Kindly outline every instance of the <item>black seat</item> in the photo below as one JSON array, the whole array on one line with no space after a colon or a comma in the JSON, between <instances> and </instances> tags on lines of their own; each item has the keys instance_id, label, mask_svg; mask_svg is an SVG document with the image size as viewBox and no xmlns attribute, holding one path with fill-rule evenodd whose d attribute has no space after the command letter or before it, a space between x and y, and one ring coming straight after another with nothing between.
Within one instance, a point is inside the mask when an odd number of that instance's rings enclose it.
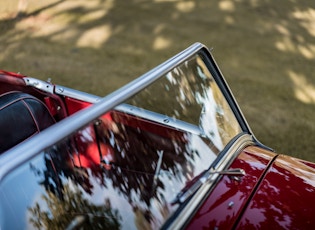
<instances>
[{"instance_id":1,"label":"black seat","mask_svg":"<svg viewBox=\"0 0 315 230\"><path fill-rule=\"evenodd\" d=\"M38 133L44 129L55 123L55 121L48 109L42 101L31 95L21 92L14 91L12 92L6 93L0 96L0 154L21 142L29 138Z\"/></svg>"}]
</instances>

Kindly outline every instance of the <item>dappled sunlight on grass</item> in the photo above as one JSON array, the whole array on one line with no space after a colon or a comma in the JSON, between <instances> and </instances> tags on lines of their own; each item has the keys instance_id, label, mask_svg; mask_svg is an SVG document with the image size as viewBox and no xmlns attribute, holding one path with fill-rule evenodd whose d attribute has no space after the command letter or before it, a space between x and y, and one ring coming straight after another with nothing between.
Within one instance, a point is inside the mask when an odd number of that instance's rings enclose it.
<instances>
[{"instance_id":1,"label":"dappled sunlight on grass","mask_svg":"<svg viewBox=\"0 0 315 230\"><path fill-rule=\"evenodd\" d=\"M296 10L292 13L293 17L299 20L301 25L309 32L309 34L315 37L315 9L311 8L309 8L305 10Z\"/></svg>"},{"instance_id":2,"label":"dappled sunlight on grass","mask_svg":"<svg viewBox=\"0 0 315 230\"><path fill-rule=\"evenodd\" d=\"M235 6L234 1L230 0L222 0L224 1L219 1L219 9L226 12L231 12L235 11Z\"/></svg>"},{"instance_id":3,"label":"dappled sunlight on grass","mask_svg":"<svg viewBox=\"0 0 315 230\"><path fill-rule=\"evenodd\" d=\"M26 36L30 38L48 38L54 42L64 43L71 42L78 47L92 48L97 49L105 45L107 41L117 34L123 33L127 26L129 30L134 30L140 34L144 32L150 37L152 37L151 48L154 50L161 50L169 48L173 42L168 35L163 35L166 24L156 24L152 31L142 32L140 25L135 24L131 24L134 19L130 17L129 21L113 24L109 19L111 18L110 13L119 3L113 0L101 1L85 1L79 0L77 1L61 1L54 7L48 11L40 12L38 14L29 16L17 21L15 25L15 30L19 32L19 36ZM158 7L159 4L170 4L175 10L170 17L174 20L179 19L181 13L185 14L195 10L196 4L194 1L155 1ZM147 3L140 2L139 9L144 11Z\"/></svg>"},{"instance_id":4,"label":"dappled sunlight on grass","mask_svg":"<svg viewBox=\"0 0 315 230\"><path fill-rule=\"evenodd\" d=\"M79 47L84 47L99 48L106 43L106 42L112 35L111 25L100 23L100 25L95 25L95 21L102 20L111 9L114 1L108 0L103 5L101 9L99 7L99 1L62 1L48 13L46 12L41 12L35 15L31 15L16 22L15 29L20 32L21 36L25 35L29 37L39 38L42 37L49 37L52 41L61 42L73 41ZM82 32L82 27L86 28Z\"/></svg>"},{"instance_id":5,"label":"dappled sunlight on grass","mask_svg":"<svg viewBox=\"0 0 315 230\"><path fill-rule=\"evenodd\" d=\"M99 48L111 37L112 33L111 26L109 25L101 25L97 27L95 27L84 32L78 39L77 43L76 43L78 47L86 47Z\"/></svg>"},{"instance_id":6,"label":"dappled sunlight on grass","mask_svg":"<svg viewBox=\"0 0 315 230\"><path fill-rule=\"evenodd\" d=\"M277 24L276 23L275 28L278 33L282 35L282 38L275 42L275 45L278 50L285 52L290 52L294 54L298 54L302 55L305 59L315 59L315 45L306 41L305 37L301 34L295 34L291 33L288 29L289 25ZM307 10L299 10L295 9L291 14L294 19L307 31L310 36L315 37L315 9L308 8Z\"/></svg>"},{"instance_id":7,"label":"dappled sunlight on grass","mask_svg":"<svg viewBox=\"0 0 315 230\"><path fill-rule=\"evenodd\" d=\"M295 46L295 42L293 42L291 38L286 36L283 37L283 38L275 43L276 48L281 51L286 52L294 52L296 51Z\"/></svg>"},{"instance_id":8,"label":"dappled sunlight on grass","mask_svg":"<svg viewBox=\"0 0 315 230\"><path fill-rule=\"evenodd\" d=\"M310 59L314 59L315 57L315 45L311 45L311 44L309 45L298 45L298 50L305 58Z\"/></svg>"},{"instance_id":9,"label":"dappled sunlight on grass","mask_svg":"<svg viewBox=\"0 0 315 230\"><path fill-rule=\"evenodd\" d=\"M315 104L315 86L310 83L305 76L302 75L294 72L293 71L289 71L288 74L293 83L293 87L294 93L297 99L304 103L311 104Z\"/></svg>"},{"instance_id":10,"label":"dappled sunlight on grass","mask_svg":"<svg viewBox=\"0 0 315 230\"><path fill-rule=\"evenodd\" d=\"M185 2L178 2L175 7L176 7L177 10L184 13L188 13L195 9L196 5L197 4L193 1L187 1Z\"/></svg>"},{"instance_id":11,"label":"dappled sunlight on grass","mask_svg":"<svg viewBox=\"0 0 315 230\"><path fill-rule=\"evenodd\" d=\"M86 13L88 14L83 14L79 19L78 17L78 22L79 24L83 24L95 21L104 18L110 9L105 8L105 9L94 10L90 12Z\"/></svg>"},{"instance_id":12,"label":"dappled sunlight on grass","mask_svg":"<svg viewBox=\"0 0 315 230\"><path fill-rule=\"evenodd\" d=\"M229 25L231 25L235 24L235 19L234 18L230 16L226 16L224 19L224 22Z\"/></svg>"},{"instance_id":13,"label":"dappled sunlight on grass","mask_svg":"<svg viewBox=\"0 0 315 230\"><path fill-rule=\"evenodd\" d=\"M213 53L220 67L250 124L259 139L267 145L289 154L293 151L304 151L305 145L301 143L302 147L296 146L295 142L286 140L296 140L306 129L308 133L315 133L315 98L314 94L315 82L314 68L315 50L315 1L259 0L155 0L151 1L139 0L29 0L22 14L18 15L17 10L19 0L1 0L0 5L0 68L23 73L46 80L49 76L56 83L99 95L105 95L149 70L198 40L213 49ZM308 147L310 158L315 159L311 154L315 143ZM291 132L291 127L298 129L299 133Z\"/></svg>"},{"instance_id":14,"label":"dappled sunlight on grass","mask_svg":"<svg viewBox=\"0 0 315 230\"><path fill-rule=\"evenodd\" d=\"M171 2L177 2L180 0L154 0L154 2L158 3Z\"/></svg>"},{"instance_id":15,"label":"dappled sunlight on grass","mask_svg":"<svg viewBox=\"0 0 315 230\"><path fill-rule=\"evenodd\" d=\"M166 48L170 47L171 43L172 42L168 39L164 37L160 36L159 36L155 38L153 44L153 49L156 50L166 49Z\"/></svg>"}]
</instances>

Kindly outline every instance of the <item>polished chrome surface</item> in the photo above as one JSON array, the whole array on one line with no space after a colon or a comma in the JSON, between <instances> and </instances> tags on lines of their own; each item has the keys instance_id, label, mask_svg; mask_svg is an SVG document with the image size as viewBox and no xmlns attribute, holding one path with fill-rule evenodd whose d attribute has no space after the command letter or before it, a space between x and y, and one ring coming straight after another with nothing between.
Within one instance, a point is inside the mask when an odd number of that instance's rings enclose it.
<instances>
[{"instance_id":1,"label":"polished chrome surface","mask_svg":"<svg viewBox=\"0 0 315 230\"><path fill-rule=\"evenodd\" d=\"M47 82L37 79L29 77L24 77L23 79L25 83L27 86L31 86L35 88L52 94L54 91L54 85L50 84L52 83Z\"/></svg>"},{"instance_id":2,"label":"polished chrome surface","mask_svg":"<svg viewBox=\"0 0 315 230\"><path fill-rule=\"evenodd\" d=\"M90 94L80 91L62 86L58 85L56 85L55 88L55 93L61 96L66 97L70 97L79 100L91 103L96 103L101 100L101 97Z\"/></svg>"},{"instance_id":3,"label":"polished chrome surface","mask_svg":"<svg viewBox=\"0 0 315 230\"><path fill-rule=\"evenodd\" d=\"M130 114L136 116L152 121L163 124L170 127L184 131L204 137L205 137L204 131L198 126L197 125L193 125L189 123L161 114L157 113L148 110L142 109L125 103L115 107L115 110Z\"/></svg>"}]
</instances>

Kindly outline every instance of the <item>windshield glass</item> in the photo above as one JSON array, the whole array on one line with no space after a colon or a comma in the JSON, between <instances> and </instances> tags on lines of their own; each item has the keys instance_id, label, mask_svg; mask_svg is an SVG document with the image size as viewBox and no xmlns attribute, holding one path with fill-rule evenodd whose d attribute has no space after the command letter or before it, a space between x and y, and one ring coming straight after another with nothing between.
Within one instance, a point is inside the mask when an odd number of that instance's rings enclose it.
<instances>
[{"instance_id":1,"label":"windshield glass","mask_svg":"<svg viewBox=\"0 0 315 230\"><path fill-rule=\"evenodd\" d=\"M166 123L171 120L175 121L184 121L198 127L199 131L220 150L235 136L242 131L235 116L226 100L203 60L201 56L197 55L174 69L147 88L128 101L128 103L140 108L155 112L159 114L168 116L170 119L165 120Z\"/></svg>"},{"instance_id":2,"label":"windshield glass","mask_svg":"<svg viewBox=\"0 0 315 230\"><path fill-rule=\"evenodd\" d=\"M231 139L242 131L230 107L203 60L201 56L197 55L178 66L147 88L117 107L107 112L101 117L57 144L40 153L30 161L25 163L4 178L1 184L0 203L1 228L5 229L38 228L49 228L76 229L80 227L102 229L159 229L174 214L181 204L172 202L185 186L209 167Z\"/></svg>"}]
</instances>

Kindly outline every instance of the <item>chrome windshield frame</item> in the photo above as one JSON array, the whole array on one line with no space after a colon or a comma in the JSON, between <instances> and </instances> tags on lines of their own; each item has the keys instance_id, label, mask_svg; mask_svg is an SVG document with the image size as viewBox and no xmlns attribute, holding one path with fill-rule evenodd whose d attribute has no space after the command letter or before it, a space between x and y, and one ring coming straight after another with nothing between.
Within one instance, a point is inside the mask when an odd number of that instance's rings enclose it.
<instances>
[{"instance_id":1,"label":"chrome windshield frame","mask_svg":"<svg viewBox=\"0 0 315 230\"><path fill-rule=\"evenodd\" d=\"M216 170L223 170L238 153L242 149L248 145L252 144L256 141L248 125L231 92L209 50L202 43L196 43L186 49L123 87L103 98L83 93L61 86L55 86L55 93L63 96L67 96L76 98L93 103L93 105L74 114L50 127L26 141L14 147L1 155L0 156L0 184L8 174L21 165L35 157L54 144L59 143L70 135L92 122L96 120L105 113L113 109L143 117L147 116L161 123L168 117L160 116L145 110L139 110L122 103L148 86L188 59L200 52L204 54L205 60L204 61L208 63L215 80L226 98L241 127L242 133L232 141L230 146L226 147L227 151L221 154L220 158L215 160ZM187 220L197 207L219 177L219 175L214 175L209 179L209 183L202 185L191 200L190 199L183 209L179 210L180 215L175 219L170 220L166 227L171 229L184 226ZM180 129L190 130L188 131L203 136L203 131L196 126L183 122L178 122L170 120L166 122L171 126Z\"/></svg>"},{"instance_id":2,"label":"chrome windshield frame","mask_svg":"<svg viewBox=\"0 0 315 230\"><path fill-rule=\"evenodd\" d=\"M228 101L244 132L253 135L226 82L225 81L221 72L207 47L200 43L194 43L194 44L136 79L110 94L102 98L86 94L84 98L89 98L89 102L94 103L95 104L74 114L69 117L64 119L24 142L14 147L0 155L0 183L5 176L17 167L31 159L39 154L44 150L57 143L86 125L92 122L105 113L116 107L148 86L152 83L160 78L171 70L196 54L202 51L209 60L206 60L210 65L212 73L215 75L215 79ZM56 94L67 96L69 91L69 96L80 95L79 91L72 90L61 86L56 86L55 89ZM65 88L67 92L63 92Z\"/></svg>"},{"instance_id":3,"label":"chrome windshield frame","mask_svg":"<svg viewBox=\"0 0 315 230\"><path fill-rule=\"evenodd\" d=\"M48 128L27 141L24 142L14 147L0 155L0 182L13 170L20 165L26 162L39 154L44 150L57 143L102 115L120 104L146 87L186 60L194 55L202 49L207 49L202 43L195 43L183 51L161 64L141 76L133 81L101 99L96 103L90 107L82 110Z\"/></svg>"}]
</instances>

